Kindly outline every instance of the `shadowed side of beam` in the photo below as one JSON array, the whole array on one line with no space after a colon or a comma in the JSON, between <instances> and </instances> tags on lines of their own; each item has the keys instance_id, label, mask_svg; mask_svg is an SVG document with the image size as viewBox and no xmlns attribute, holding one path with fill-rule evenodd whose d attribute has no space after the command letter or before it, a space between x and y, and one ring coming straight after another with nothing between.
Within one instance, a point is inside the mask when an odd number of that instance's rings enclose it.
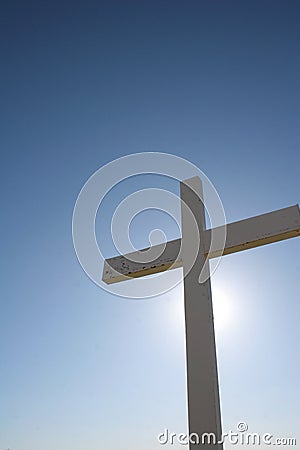
<instances>
[{"instance_id":1,"label":"shadowed side of beam","mask_svg":"<svg viewBox=\"0 0 300 450\"><path fill-rule=\"evenodd\" d=\"M291 238L296 237L300 235L300 214L298 205L294 205L283 209L242 220L227 225L227 235L224 249L217 248L212 250L210 249L212 229L205 230L204 240L205 253L210 258L226 255L245 250ZM160 244L152 247L153 252L161 255L150 262L135 262L130 259L142 261L143 254L148 248L122 256L107 259L104 264L103 273L103 282L109 284L153 274L180 267L182 264L180 252L181 242L180 238L164 244ZM220 226L213 229L216 235L222 231Z\"/></svg>"}]
</instances>

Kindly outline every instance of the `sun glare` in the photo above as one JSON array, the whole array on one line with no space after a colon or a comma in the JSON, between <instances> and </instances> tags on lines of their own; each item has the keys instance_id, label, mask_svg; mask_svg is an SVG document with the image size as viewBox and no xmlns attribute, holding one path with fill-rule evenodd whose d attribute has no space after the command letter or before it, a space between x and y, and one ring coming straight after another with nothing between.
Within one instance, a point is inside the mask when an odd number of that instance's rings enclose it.
<instances>
[{"instance_id":1,"label":"sun glare","mask_svg":"<svg viewBox=\"0 0 300 450\"><path fill-rule=\"evenodd\" d=\"M223 286L213 286L212 290L213 310L215 329L217 333L223 332L233 325L235 319L234 308L234 302L232 293L228 289ZM168 300L168 306L172 312L170 315L170 321L177 330L184 326L184 316L183 293L183 285L179 285L171 291L165 294L165 295Z\"/></svg>"},{"instance_id":2,"label":"sun glare","mask_svg":"<svg viewBox=\"0 0 300 450\"><path fill-rule=\"evenodd\" d=\"M223 288L218 287L214 287L212 290L213 308L214 320L216 332L220 332L227 328L233 323L234 319L234 313L233 309L231 296L229 292Z\"/></svg>"}]
</instances>

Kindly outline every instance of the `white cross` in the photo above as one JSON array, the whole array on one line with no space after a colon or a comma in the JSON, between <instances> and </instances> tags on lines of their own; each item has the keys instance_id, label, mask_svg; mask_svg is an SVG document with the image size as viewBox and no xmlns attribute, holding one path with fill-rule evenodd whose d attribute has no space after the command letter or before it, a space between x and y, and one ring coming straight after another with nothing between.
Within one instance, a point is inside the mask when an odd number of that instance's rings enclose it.
<instances>
[{"instance_id":1,"label":"white cross","mask_svg":"<svg viewBox=\"0 0 300 450\"><path fill-rule=\"evenodd\" d=\"M197 176L180 183L180 191L182 203L188 206L196 221L200 238L199 250L195 262L190 270L189 249L195 247L193 233L190 232L191 220L186 208L181 206L182 238L152 247L160 256L152 262L144 262L142 258L144 249L136 252L108 259L104 262L103 275L103 281L108 284L152 274L183 266L185 321L186 343L188 412L189 435L196 433L200 438L205 433L212 433L219 439L221 435L221 419L216 354L210 277L203 283L199 283L199 275L207 259L240 251L298 236L300 235L300 216L298 204L293 206L233 223L227 225L227 234L225 247L209 252L212 230L206 229L204 205L199 197L203 198L201 181ZM201 448L202 450L223 449L223 444L212 445L207 443L197 445L191 442L189 448Z\"/></svg>"}]
</instances>

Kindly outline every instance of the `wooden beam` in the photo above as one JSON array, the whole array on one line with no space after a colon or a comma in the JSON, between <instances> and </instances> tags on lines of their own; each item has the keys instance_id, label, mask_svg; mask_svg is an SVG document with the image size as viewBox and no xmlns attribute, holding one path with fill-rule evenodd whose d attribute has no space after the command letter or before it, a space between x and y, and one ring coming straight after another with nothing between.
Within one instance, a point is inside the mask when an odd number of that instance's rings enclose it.
<instances>
[{"instance_id":1,"label":"wooden beam","mask_svg":"<svg viewBox=\"0 0 300 450\"><path fill-rule=\"evenodd\" d=\"M227 234L225 248L210 250L211 236L211 229L205 230L204 239L205 254L212 258L237 252L295 237L300 236L300 213L298 204L283 209L242 220L227 225ZM104 264L102 278L105 283L109 284L143 276L158 273L167 270L177 268L182 266L181 253L181 238L166 243L157 245L152 248L153 252L161 255L149 263L147 262L133 262L138 260L143 261L143 252L150 250L147 248L122 256L107 259ZM221 227L218 227L213 229L216 235L221 232Z\"/></svg>"},{"instance_id":2,"label":"wooden beam","mask_svg":"<svg viewBox=\"0 0 300 450\"><path fill-rule=\"evenodd\" d=\"M233 253L258 247L264 245L299 236L300 234L300 212L299 207L296 203L296 205L242 220L227 225L227 236L224 250L217 249L209 254L209 249L211 237L211 230L207 230L205 238L205 249L210 258L223 255L227 255ZM220 230L216 228L214 230L217 234Z\"/></svg>"},{"instance_id":3,"label":"wooden beam","mask_svg":"<svg viewBox=\"0 0 300 450\"><path fill-rule=\"evenodd\" d=\"M178 258L180 250L181 239L176 239L167 243L157 245L153 247L155 254L160 254L160 256L149 263L147 262L135 262L139 259L142 260L143 252L149 250L149 248L142 249L142 250L115 257L105 260L103 271L103 281L109 284L127 280L131 278L136 278L161 272L171 269L177 268L182 266L182 262L180 257Z\"/></svg>"},{"instance_id":4,"label":"wooden beam","mask_svg":"<svg viewBox=\"0 0 300 450\"><path fill-rule=\"evenodd\" d=\"M212 302L211 285L207 260L205 253L205 237L206 227L204 206L200 198L203 198L201 179L195 177L180 183L181 207L182 247L184 299L186 346L187 392L188 420L189 437L194 433L201 438L206 433L212 433L219 441L221 438L221 416L219 394L215 338ZM190 441L188 450L223 450L223 444L203 442L199 445ZM193 254L195 244L198 234L193 231L193 221L195 221L200 237L199 248L194 262ZM208 277L205 282L199 283L199 275L206 264L206 271Z\"/></svg>"}]
</instances>

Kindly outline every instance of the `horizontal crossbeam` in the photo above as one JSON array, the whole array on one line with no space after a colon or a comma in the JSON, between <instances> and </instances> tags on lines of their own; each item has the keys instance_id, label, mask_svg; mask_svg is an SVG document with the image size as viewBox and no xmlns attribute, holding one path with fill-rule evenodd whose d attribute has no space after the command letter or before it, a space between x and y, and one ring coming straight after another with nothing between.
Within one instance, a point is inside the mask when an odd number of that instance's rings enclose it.
<instances>
[{"instance_id":1,"label":"horizontal crossbeam","mask_svg":"<svg viewBox=\"0 0 300 450\"><path fill-rule=\"evenodd\" d=\"M208 257L212 258L237 252L295 237L300 235L300 213L298 204L283 209L242 220L227 225L227 235L224 249L216 249L210 253L211 233L211 229L206 230L204 236L204 242L205 252ZM151 253L161 256L155 258L150 262L143 262L143 252L149 251L149 248L115 257L105 260L102 279L105 283L110 284L130 279L157 273L170 269L181 267L182 263L180 256L181 238L151 247ZM217 227L213 229L216 234L221 231L221 227Z\"/></svg>"}]
</instances>

